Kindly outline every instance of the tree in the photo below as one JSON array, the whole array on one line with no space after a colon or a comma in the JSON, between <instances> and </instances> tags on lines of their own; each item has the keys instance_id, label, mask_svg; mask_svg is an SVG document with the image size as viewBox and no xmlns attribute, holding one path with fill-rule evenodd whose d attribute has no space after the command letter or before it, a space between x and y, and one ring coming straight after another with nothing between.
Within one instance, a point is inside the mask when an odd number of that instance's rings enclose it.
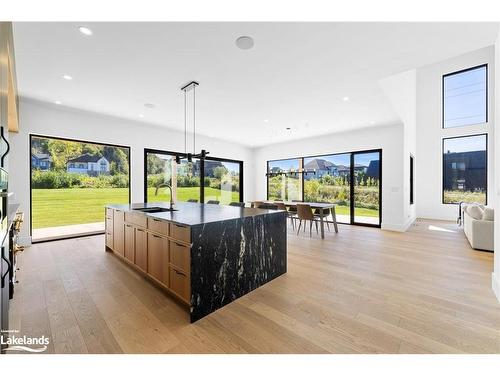
<instances>
[{"instance_id":1,"label":"tree","mask_svg":"<svg viewBox=\"0 0 500 375\"><path fill-rule=\"evenodd\" d=\"M52 159L53 165L54 170L65 170L67 161L70 159L81 155L82 151L83 144L79 142L67 141L64 140L50 139L47 144L47 148Z\"/></svg>"},{"instance_id":2,"label":"tree","mask_svg":"<svg viewBox=\"0 0 500 375\"><path fill-rule=\"evenodd\" d=\"M215 167L213 171L214 177L220 180L224 177L227 173L228 172L226 167L222 166L217 166L219 167Z\"/></svg>"}]
</instances>

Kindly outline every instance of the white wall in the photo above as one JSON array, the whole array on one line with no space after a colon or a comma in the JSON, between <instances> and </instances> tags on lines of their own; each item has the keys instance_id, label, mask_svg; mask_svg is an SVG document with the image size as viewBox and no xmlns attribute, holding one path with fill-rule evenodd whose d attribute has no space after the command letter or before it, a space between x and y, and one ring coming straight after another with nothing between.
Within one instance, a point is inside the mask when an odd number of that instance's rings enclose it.
<instances>
[{"instance_id":1,"label":"white wall","mask_svg":"<svg viewBox=\"0 0 500 375\"><path fill-rule=\"evenodd\" d=\"M416 218L416 211L417 201L414 199L414 204L410 204L410 155L413 155L416 161L418 158L416 152L416 141L417 85L417 77L416 70L411 70L382 79L379 82L384 92L391 102L394 109L398 114L403 123L403 152L402 156L403 160L403 203L405 223L407 229ZM418 178L414 172L414 182ZM416 186L414 184L414 198Z\"/></svg>"},{"instance_id":2,"label":"white wall","mask_svg":"<svg viewBox=\"0 0 500 375\"><path fill-rule=\"evenodd\" d=\"M255 179L257 183L255 190L255 199L265 199L267 186L265 173L266 175L267 161L270 160L346 152L382 148L382 229L399 230L404 230L403 184L403 163L401 157L403 150L403 125L383 126L333 134L317 137L271 145L255 149Z\"/></svg>"},{"instance_id":3,"label":"white wall","mask_svg":"<svg viewBox=\"0 0 500 375\"><path fill-rule=\"evenodd\" d=\"M417 70L417 134L416 183L417 216L424 218L455 220L458 214L458 209L456 205L448 205L442 204L442 138L483 133L488 133L488 205L492 206L495 199L493 185L494 179L493 144L494 92L490 88L488 100L488 123L484 124L461 127L442 129L442 75L482 64L488 63L488 88L494 87L495 72L494 59L494 47L492 46L446 60Z\"/></svg>"},{"instance_id":4,"label":"white wall","mask_svg":"<svg viewBox=\"0 0 500 375\"><path fill-rule=\"evenodd\" d=\"M30 223L30 192L29 173L30 157L29 134L35 134L114 144L131 147L131 196L132 202L143 202L144 148L148 148L172 151L183 151L184 145L184 134L175 130L69 108L23 99L20 104L20 133L10 133L11 150L10 159L10 190L15 193L11 201L20 203L26 222ZM244 200L253 199L253 169L252 150L244 146L203 136L197 136L197 147L206 149L210 152L210 156L242 160L244 164ZM22 235L25 241L29 233L28 225L24 225Z\"/></svg>"},{"instance_id":5,"label":"white wall","mask_svg":"<svg viewBox=\"0 0 500 375\"><path fill-rule=\"evenodd\" d=\"M496 195L495 206L495 223L494 234L495 238L494 245L495 250L494 255L494 271L492 275L492 287L500 303L500 173L496 173L494 179L495 183L495 187L492 195ZM496 71L500 73L500 32L499 32L495 46L495 63ZM495 96L500 99L500 74L495 76ZM496 150L500 150L500 132L495 132L494 137L494 144ZM500 165L500 151L495 152L495 165ZM500 100L495 100L495 113L500 113Z\"/></svg>"}]
</instances>

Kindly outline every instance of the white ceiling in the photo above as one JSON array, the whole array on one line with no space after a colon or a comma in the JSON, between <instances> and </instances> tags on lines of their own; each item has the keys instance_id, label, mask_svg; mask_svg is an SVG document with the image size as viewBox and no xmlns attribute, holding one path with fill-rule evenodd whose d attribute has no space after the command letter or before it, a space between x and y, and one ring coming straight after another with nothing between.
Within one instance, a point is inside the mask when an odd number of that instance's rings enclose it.
<instances>
[{"instance_id":1,"label":"white ceiling","mask_svg":"<svg viewBox=\"0 0 500 375\"><path fill-rule=\"evenodd\" d=\"M200 83L197 93L197 128L200 133L252 146L258 146L286 140L396 122L398 118L378 84L381 78L493 44L498 31L498 23L111 23L14 23L18 84L21 96L49 102L62 101L64 105L183 130L183 97L179 87L193 79ZM253 36L255 43L253 50L241 50L235 47L235 39L243 35ZM81 24L93 29L93 36L84 36L77 29ZM61 79L62 74L74 76L72 82ZM146 109L143 103L155 103L155 109ZM347 102L341 99L346 96L351 99Z\"/></svg>"}]
</instances>

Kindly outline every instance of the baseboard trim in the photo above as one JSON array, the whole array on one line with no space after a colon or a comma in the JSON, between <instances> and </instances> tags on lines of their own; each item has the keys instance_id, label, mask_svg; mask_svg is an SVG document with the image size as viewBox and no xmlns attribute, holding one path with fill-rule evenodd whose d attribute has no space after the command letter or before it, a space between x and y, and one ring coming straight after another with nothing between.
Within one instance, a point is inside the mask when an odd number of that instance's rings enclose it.
<instances>
[{"instance_id":1,"label":"baseboard trim","mask_svg":"<svg viewBox=\"0 0 500 375\"><path fill-rule=\"evenodd\" d=\"M383 230L399 232L406 232L414 222L417 218L410 218L403 224L392 224L382 223L381 228Z\"/></svg>"},{"instance_id":2,"label":"baseboard trim","mask_svg":"<svg viewBox=\"0 0 500 375\"><path fill-rule=\"evenodd\" d=\"M494 274L496 273L492 273L492 288L495 295L498 301L500 302L500 281L496 275Z\"/></svg>"}]
</instances>

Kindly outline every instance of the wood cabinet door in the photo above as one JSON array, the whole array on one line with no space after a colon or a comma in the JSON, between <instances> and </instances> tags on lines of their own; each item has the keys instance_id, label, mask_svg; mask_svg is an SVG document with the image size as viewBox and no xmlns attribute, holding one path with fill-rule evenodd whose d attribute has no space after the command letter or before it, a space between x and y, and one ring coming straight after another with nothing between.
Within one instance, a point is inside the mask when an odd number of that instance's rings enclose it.
<instances>
[{"instance_id":1,"label":"wood cabinet door","mask_svg":"<svg viewBox=\"0 0 500 375\"><path fill-rule=\"evenodd\" d=\"M144 271L147 272L148 268L147 267L148 263L147 254L148 250L147 247L147 234L145 230L136 227L135 232L135 264Z\"/></svg>"},{"instance_id":2,"label":"wood cabinet door","mask_svg":"<svg viewBox=\"0 0 500 375\"><path fill-rule=\"evenodd\" d=\"M168 239L151 233L148 233L148 273L158 281L168 287L169 285L169 244Z\"/></svg>"},{"instance_id":3,"label":"wood cabinet door","mask_svg":"<svg viewBox=\"0 0 500 375\"><path fill-rule=\"evenodd\" d=\"M124 256L124 212L120 210L114 210L113 221L113 249L118 255Z\"/></svg>"},{"instance_id":4,"label":"wood cabinet door","mask_svg":"<svg viewBox=\"0 0 500 375\"><path fill-rule=\"evenodd\" d=\"M129 224L125 224L124 243L124 255L126 259L133 263L135 262L135 228Z\"/></svg>"}]
</instances>

